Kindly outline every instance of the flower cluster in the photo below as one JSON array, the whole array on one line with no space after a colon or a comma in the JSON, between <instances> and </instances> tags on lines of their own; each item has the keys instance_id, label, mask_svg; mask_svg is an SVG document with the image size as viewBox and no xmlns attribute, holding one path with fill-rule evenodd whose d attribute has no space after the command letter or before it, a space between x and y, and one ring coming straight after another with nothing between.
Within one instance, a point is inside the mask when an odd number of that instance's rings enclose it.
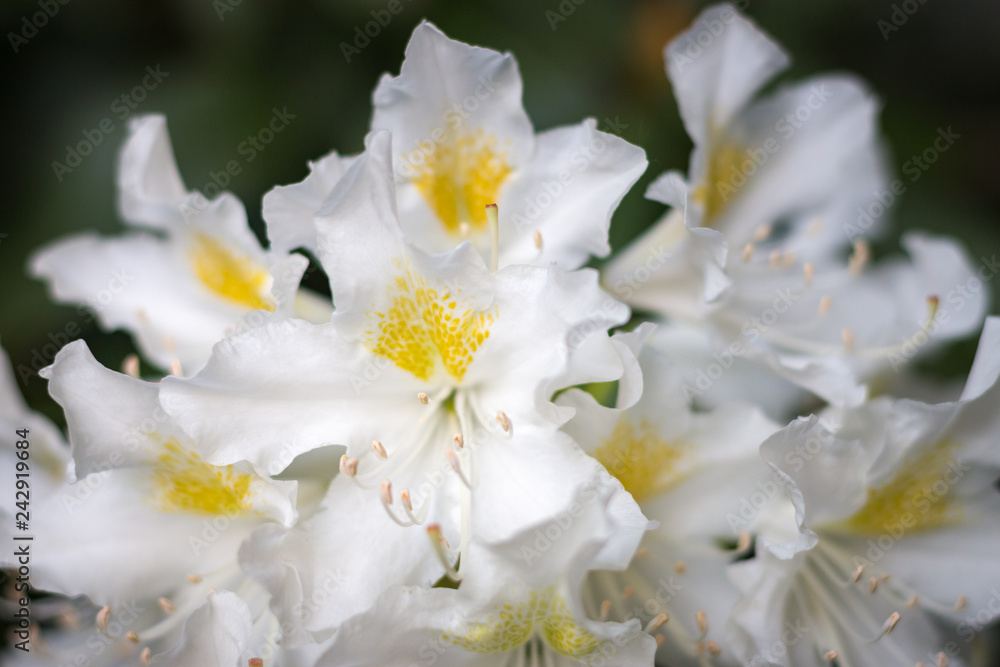
<instances>
[{"instance_id":1,"label":"flower cluster","mask_svg":"<svg viewBox=\"0 0 1000 667\"><path fill-rule=\"evenodd\" d=\"M25 407L4 367L0 419L7 430L28 429L33 493L31 585L52 595L36 600L37 620L2 658L4 664L310 667L361 665L838 665L970 664L982 630L1000 613L1000 446L1000 319L986 317L985 289L954 295L981 271L955 241L918 233L903 238L907 255L876 260L869 244L883 218L857 217L889 183L877 126L878 102L862 82L842 74L762 90L790 63L784 51L730 5L710 7L665 49L666 72L694 146L688 170L657 177L645 194L670 208L642 237L606 261L611 214L648 165L644 150L599 129L593 120L536 133L522 105L522 84L514 57L451 40L428 22L415 28L398 76L385 75L373 93L374 114L362 154L319 158L303 182L275 188L262 199L268 247L251 232L242 202L227 192L210 199L182 184L162 116L134 118L118 164L119 210L133 230L112 239L86 233L41 248L29 265L58 301L92 305L114 275L128 277L98 311L101 326L131 333L138 350L117 373L98 362L83 341L68 343L42 373L66 417L69 437ZM919 386L907 361L982 329L980 348L963 392ZM333 299L299 285L310 260L325 271ZM5 470L25 460L14 447L0 450ZM15 521L3 508L0 536L13 540ZM3 497L14 497L13 475L3 475ZM19 567L6 549L0 565Z\"/></svg>"}]
</instances>

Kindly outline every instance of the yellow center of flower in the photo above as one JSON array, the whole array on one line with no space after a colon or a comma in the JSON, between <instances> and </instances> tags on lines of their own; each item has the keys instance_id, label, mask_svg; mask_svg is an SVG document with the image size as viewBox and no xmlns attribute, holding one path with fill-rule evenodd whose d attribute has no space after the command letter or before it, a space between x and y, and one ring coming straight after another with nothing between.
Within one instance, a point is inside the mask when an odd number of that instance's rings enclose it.
<instances>
[{"instance_id":1,"label":"yellow center of flower","mask_svg":"<svg viewBox=\"0 0 1000 667\"><path fill-rule=\"evenodd\" d=\"M705 213L702 226L711 227L713 220L727 207L750 176L743 172L743 165L750 159L744 147L729 142L720 145L710 154L704 180L694 189L693 198L703 206Z\"/></svg>"},{"instance_id":2,"label":"yellow center of flower","mask_svg":"<svg viewBox=\"0 0 1000 667\"><path fill-rule=\"evenodd\" d=\"M486 205L496 202L501 187L511 172L506 152L498 149L496 138L481 131L473 135L462 135L445 142L438 143L418 168L414 182L422 195L448 232L452 234L460 234L464 222L474 231L482 231L488 226L484 210Z\"/></svg>"},{"instance_id":3,"label":"yellow center of flower","mask_svg":"<svg viewBox=\"0 0 1000 667\"><path fill-rule=\"evenodd\" d=\"M182 446L173 438L163 443L163 450L158 456L154 465L154 505L163 511L192 513L197 514L234 516L249 508L250 490L252 479L249 474L237 472L230 466L215 466L207 463L194 451Z\"/></svg>"},{"instance_id":4,"label":"yellow center of flower","mask_svg":"<svg viewBox=\"0 0 1000 667\"><path fill-rule=\"evenodd\" d=\"M662 494L683 477L678 466L683 458L686 447L683 443L674 443L663 440L654 426L643 419L636 427L627 414L622 416L610 435L594 453L595 458L602 463L609 473L616 477L637 502Z\"/></svg>"},{"instance_id":5,"label":"yellow center of flower","mask_svg":"<svg viewBox=\"0 0 1000 667\"><path fill-rule=\"evenodd\" d=\"M462 380L477 351L490 336L489 326L494 321L495 313L474 310L466 299L462 298L460 292L442 287L432 287L424 277L397 262L403 271L389 284L389 307L385 312L371 311L367 312L368 326L364 333L366 346L370 351L391 361L398 367L426 382L442 367L457 381Z\"/></svg>"},{"instance_id":6,"label":"yellow center of flower","mask_svg":"<svg viewBox=\"0 0 1000 667\"><path fill-rule=\"evenodd\" d=\"M261 266L249 255L227 247L217 239L202 233L196 233L189 251L189 258L196 277L212 292L222 298L251 310L263 310L274 312L276 304L268 292L270 279L269 271Z\"/></svg>"},{"instance_id":7,"label":"yellow center of flower","mask_svg":"<svg viewBox=\"0 0 1000 667\"><path fill-rule=\"evenodd\" d=\"M957 446L954 441L942 440L905 462L889 482L878 488L869 488L866 503L859 511L842 523L843 527L851 531L864 534L882 534L893 528L916 532L938 528L959 519L959 510L951 494L952 487L961 475L956 470L952 453Z\"/></svg>"},{"instance_id":8,"label":"yellow center of flower","mask_svg":"<svg viewBox=\"0 0 1000 667\"><path fill-rule=\"evenodd\" d=\"M537 632L550 648L561 655L579 660L592 654L599 648L599 639L575 621L564 598L556 593L554 585L539 591L530 591L524 599L501 604L494 613L479 621L467 624L458 632L442 632L442 640L471 652L494 655L503 654L522 646Z\"/></svg>"}]
</instances>

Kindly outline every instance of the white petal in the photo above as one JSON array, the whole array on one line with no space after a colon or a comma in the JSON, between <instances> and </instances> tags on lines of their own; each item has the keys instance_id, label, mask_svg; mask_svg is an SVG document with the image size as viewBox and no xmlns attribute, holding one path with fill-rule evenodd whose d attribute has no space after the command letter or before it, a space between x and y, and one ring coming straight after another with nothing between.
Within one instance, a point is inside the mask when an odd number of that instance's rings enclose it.
<instances>
[{"instance_id":1,"label":"white petal","mask_svg":"<svg viewBox=\"0 0 1000 667\"><path fill-rule=\"evenodd\" d=\"M147 115L133 118L129 123L129 135L119 157L118 175L119 207L122 217L129 223L164 228L174 227L183 222L178 206L187 194L178 170L166 127L166 119L161 115Z\"/></svg>"},{"instance_id":2,"label":"white petal","mask_svg":"<svg viewBox=\"0 0 1000 667\"><path fill-rule=\"evenodd\" d=\"M242 655L251 640L253 620L247 604L235 594L228 591L218 591L209 595L207 603L194 612L185 624L180 644L168 653L156 655L149 664L158 667L187 667L195 665L211 665L215 667L243 667Z\"/></svg>"}]
</instances>

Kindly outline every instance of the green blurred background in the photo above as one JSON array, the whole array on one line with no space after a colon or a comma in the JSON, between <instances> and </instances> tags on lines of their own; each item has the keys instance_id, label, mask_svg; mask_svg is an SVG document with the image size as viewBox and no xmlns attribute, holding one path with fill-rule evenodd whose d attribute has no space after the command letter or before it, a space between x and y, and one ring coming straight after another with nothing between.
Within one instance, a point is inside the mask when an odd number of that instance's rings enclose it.
<instances>
[{"instance_id":1,"label":"green blurred background","mask_svg":"<svg viewBox=\"0 0 1000 667\"><path fill-rule=\"evenodd\" d=\"M690 144L681 126L662 66L662 45L691 22L703 3L672 0L562 0L562 20L553 25L551 12L560 13L560 0L484 2L452 0L400 0L403 8L349 63L342 50L389 0L318 0L279 3L230 0L67 1L52 18L34 33L23 22L40 11L38 1L5 0L0 9L7 43L4 47L4 190L0 248L0 339L17 367L31 368L53 353L50 334L58 339L69 323L85 324L75 308L52 305L42 285L24 275L25 260L34 249L64 234L91 228L112 234L123 229L115 210L115 159L125 133L115 100L142 82L147 65L169 74L131 113L165 112L186 185L201 189L230 160L239 158L238 145L267 124L273 109L286 107L296 118L228 186L246 203L256 231L261 232L260 199L271 187L303 179L307 162L335 148L345 154L360 151L371 111L370 93L382 71L397 72L411 29L426 17L456 39L516 53L525 82L524 103L538 130L595 116L604 128L616 121L625 138L645 148L652 166L616 214L611 241L618 248L655 220L663 208L642 198L646 183L666 168L686 168ZM922 228L962 237L977 256L1000 251L1000 84L1000 2L908 0L918 10L885 39L877 22L891 19L894 4L886 0L753 0L740 6L794 55L791 80L829 70L852 70L868 80L884 101L883 125L897 171L910 156L930 146L939 128L951 126L962 138L893 206L894 230ZM51 166L108 116L116 126L78 167L58 180ZM126 335L100 333L90 325L81 332L101 360L115 368L132 348ZM975 341L960 345L937 365L937 371L951 376L966 372ZM56 407L46 396L44 382L33 375L20 383L31 405L55 417Z\"/></svg>"}]
</instances>

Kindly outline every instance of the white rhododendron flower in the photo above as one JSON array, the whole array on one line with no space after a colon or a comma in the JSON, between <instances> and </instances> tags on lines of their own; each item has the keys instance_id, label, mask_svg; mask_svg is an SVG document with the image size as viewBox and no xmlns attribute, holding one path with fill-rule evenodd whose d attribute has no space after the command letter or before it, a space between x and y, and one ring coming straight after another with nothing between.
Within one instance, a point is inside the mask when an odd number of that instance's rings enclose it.
<instances>
[{"instance_id":1,"label":"white rhododendron flower","mask_svg":"<svg viewBox=\"0 0 1000 667\"><path fill-rule=\"evenodd\" d=\"M221 342L205 369L193 379L165 379L159 394L166 409L197 442L206 459L222 466L246 458L263 471L277 473L290 463L284 452L297 454L331 443L348 448L320 512L286 536L272 530L255 541L275 562L263 567L262 581L278 581L285 595L298 595L285 577L272 573L292 562L303 595L341 571L355 574L338 586L343 596L330 599L304 621L306 632L320 632L373 602L380 588L371 583L433 583L455 559L441 556L420 526L439 525L445 540L456 547L456 559L474 534L486 540L504 539L527 524L543 520L565 507L579 483L596 474L600 466L554 428L571 413L550 403L551 394L571 384L618 378L625 369L619 350L605 332L626 319L628 309L599 290L595 272L564 273L554 268L508 266L492 274L468 242L443 255L429 255L407 244L396 217L389 134L373 133L367 150L329 195L329 206L317 219L320 260L330 277L337 308L330 324L318 325L297 321L269 324Z\"/></svg>"},{"instance_id":2,"label":"white rhododendron flower","mask_svg":"<svg viewBox=\"0 0 1000 667\"><path fill-rule=\"evenodd\" d=\"M499 265L522 263L578 268L592 255L602 257L609 253L608 234L611 215L624 195L646 169L645 151L611 134L599 131L594 119L536 134L522 105L522 83L514 56L451 40L426 21L413 31L399 77L384 76L375 91L372 129L392 132L394 170L398 187L400 225L409 242L428 252L448 251L466 239L487 258L492 250L485 205L496 203L504 214L499 231ZM311 175L300 184L278 188L265 197L264 212L272 245L281 249L316 246L312 217L322 206L326 195L353 160L334 153L311 165Z\"/></svg>"},{"instance_id":3,"label":"white rhododendron flower","mask_svg":"<svg viewBox=\"0 0 1000 667\"><path fill-rule=\"evenodd\" d=\"M680 375L651 344L642 345L649 331L648 324L628 336L628 343L636 346L643 373L642 398L630 409L613 409L600 406L591 395L574 388L560 395L558 403L576 408L576 416L563 428L623 484L649 519L659 522L660 527L647 533L640 550L624 572L595 572L587 583L590 606L609 618L640 618L644 623L664 612L670 616L658 655L668 664L697 664L710 656L715 664L736 664L724 641L725 627L739 592L726 580L727 565L747 552L751 534L766 506L787 501L757 452L761 443L779 428L750 405L725 405L707 413L693 413L683 392Z\"/></svg>"},{"instance_id":4,"label":"white rhododendron flower","mask_svg":"<svg viewBox=\"0 0 1000 667\"><path fill-rule=\"evenodd\" d=\"M240 320L253 311L289 316L294 312L297 288L308 261L302 256L264 251L249 227L242 203L228 191L209 201L200 193L186 190L176 165L163 116L136 117L129 124L130 134L120 155L118 185L120 214L125 221L138 229L120 237L104 238L89 232L59 241L38 252L31 262L31 272L49 282L54 297L59 301L82 304L93 310L104 329L124 329L133 335L144 356L165 370L179 363L184 372L196 372L208 358L213 345L236 327L244 328L259 320Z\"/></svg>"},{"instance_id":5,"label":"white rhododendron flower","mask_svg":"<svg viewBox=\"0 0 1000 667\"><path fill-rule=\"evenodd\" d=\"M797 420L762 445L762 456L789 480L801 535L785 543L762 531L757 560L739 565L743 598L735 618L741 639L738 645L749 664L824 665L827 651L836 651L839 665L941 663L968 664L971 642L983 625L998 616L994 599L1000 582L1000 498L995 483L1000 474L1000 450L995 446L1000 420L1000 318L990 318L982 335L978 355L960 401L931 405L909 400L881 398L857 408ZM775 650L790 623L803 631L785 650Z\"/></svg>"},{"instance_id":6,"label":"white rhododendron flower","mask_svg":"<svg viewBox=\"0 0 1000 667\"><path fill-rule=\"evenodd\" d=\"M317 666L405 665L415 657L441 665L618 665L625 666L651 665L657 642L649 635L667 622L667 616L658 616L644 626L634 619L622 624L588 618L581 596L584 575L592 568L623 568L643 533L634 526L617 521L613 505L626 499L620 485L600 481L580 488L566 512L538 526L532 526L502 542L487 546L474 542L463 556L464 576L458 589L390 588L371 610L348 621L341 628L327 653L318 661ZM623 552L609 554L606 544L619 538L631 546ZM395 639L388 643L380 639L391 635Z\"/></svg>"},{"instance_id":7,"label":"white rhododendron flower","mask_svg":"<svg viewBox=\"0 0 1000 667\"><path fill-rule=\"evenodd\" d=\"M934 342L971 334L985 315L985 294L981 291L969 303L943 304L939 299L973 277L974 268L961 248L950 240L914 234L903 239L911 261L889 260L866 270L872 252L863 237L879 230L883 218L858 226L858 211L888 187L876 133L877 102L861 81L842 75L818 77L753 99L762 86L789 64L787 54L728 4L706 9L693 26L665 48L665 59L684 125L695 144L687 177L672 171L649 186L647 197L672 206L671 212L609 265L604 281L615 294L637 307L706 329L716 351L761 363L780 376L838 404L856 404L865 397L860 382L911 346L922 352ZM693 383L704 368L691 368L688 380Z\"/></svg>"}]
</instances>

